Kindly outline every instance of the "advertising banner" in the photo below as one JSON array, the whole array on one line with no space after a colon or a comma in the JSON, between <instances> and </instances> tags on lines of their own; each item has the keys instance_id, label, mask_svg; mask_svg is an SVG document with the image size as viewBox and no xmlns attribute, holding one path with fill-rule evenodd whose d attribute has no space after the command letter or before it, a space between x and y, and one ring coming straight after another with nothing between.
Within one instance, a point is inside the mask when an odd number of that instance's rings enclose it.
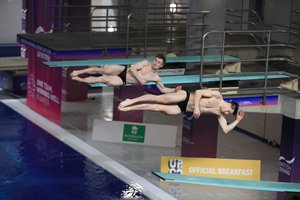
<instances>
[{"instance_id":1,"label":"advertising banner","mask_svg":"<svg viewBox=\"0 0 300 200\"><path fill-rule=\"evenodd\" d=\"M46 53L39 50L35 48L29 47L28 50L30 51L29 56L29 65L32 66L28 68L27 87L27 105L34 110L48 119L56 123L60 124L61 106L61 84L62 80L61 75L61 68L49 68L43 65L42 62L50 59L50 56Z\"/></svg>"},{"instance_id":2,"label":"advertising banner","mask_svg":"<svg viewBox=\"0 0 300 200\"><path fill-rule=\"evenodd\" d=\"M238 97L234 97L230 98L231 97L225 98L223 99L226 101L234 101L238 103L240 107L255 106L259 106L263 105L266 106L270 106L277 105L278 103L278 95L269 95L271 96L266 96L265 103L263 103L263 96Z\"/></svg>"},{"instance_id":3,"label":"advertising banner","mask_svg":"<svg viewBox=\"0 0 300 200\"><path fill-rule=\"evenodd\" d=\"M260 160L251 160L229 159L207 158L178 157L173 157L161 156L161 172L166 173L173 173L186 175L201 176L221 178L237 179L244 180L260 180Z\"/></svg>"},{"instance_id":4,"label":"advertising banner","mask_svg":"<svg viewBox=\"0 0 300 200\"><path fill-rule=\"evenodd\" d=\"M94 122L92 135L92 139L100 141L133 144L154 146L167 147L176 147L176 138L177 128L176 126L162 125L146 123L132 123L121 121L111 121L99 120L95 119Z\"/></svg>"}]
</instances>

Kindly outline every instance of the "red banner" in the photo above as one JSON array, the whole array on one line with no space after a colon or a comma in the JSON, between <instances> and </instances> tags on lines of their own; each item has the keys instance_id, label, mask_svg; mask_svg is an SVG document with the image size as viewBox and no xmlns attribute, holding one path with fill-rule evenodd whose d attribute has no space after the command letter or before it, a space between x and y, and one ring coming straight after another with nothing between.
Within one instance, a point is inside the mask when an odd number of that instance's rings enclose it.
<instances>
[{"instance_id":1,"label":"red banner","mask_svg":"<svg viewBox=\"0 0 300 200\"><path fill-rule=\"evenodd\" d=\"M27 105L34 110L48 119L56 123L60 124L61 106L61 85L62 81L61 68L50 68L43 65L42 62L46 61L50 61L50 55L37 49L28 46L29 54L28 63L30 67L28 69L27 97Z\"/></svg>"}]
</instances>

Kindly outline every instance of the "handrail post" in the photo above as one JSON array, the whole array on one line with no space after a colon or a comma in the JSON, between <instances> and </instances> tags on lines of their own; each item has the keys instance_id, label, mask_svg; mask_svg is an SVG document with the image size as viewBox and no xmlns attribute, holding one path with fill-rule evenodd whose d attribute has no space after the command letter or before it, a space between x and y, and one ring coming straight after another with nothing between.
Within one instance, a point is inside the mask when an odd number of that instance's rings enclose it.
<instances>
[{"instance_id":1,"label":"handrail post","mask_svg":"<svg viewBox=\"0 0 300 200\"><path fill-rule=\"evenodd\" d=\"M171 23L170 38L170 47L169 47L171 51L173 48L173 39L174 33L173 35L174 27L174 12L169 13L171 14Z\"/></svg>"},{"instance_id":2,"label":"handrail post","mask_svg":"<svg viewBox=\"0 0 300 200\"><path fill-rule=\"evenodd\" d=\"M192 14L189 12L186 17L185 30L186 30L185 45L186 43L185 48L186 49L187 49L190 44L189 45L190 40L189 37L190 33L188 32L190 32L189 27L189 22L191 18L190 15ZM185 55L188 55L189 54L186 50L185 52ZM201 37L202 36L204 35L202 31ZM200 51L199 53L201 53Z\"/></svg>"},{"instance_id":3,"label":"handrail post","mask_svg":"<svg viewBox=\"0 0 300 200\"><path fill-rule=\"evenodd\" d=\"M223 74L224 59L225 45L225 41L226 31L223 31L222 38L222 44L221 59L220 74L220 82L219 89L221 92L222 88Z\"/></svg>"},{"instance_id":4,"label":"handrail post","mask_svg":"<svg viewBox=\"0 0 300 200\"><path fill-rule=\"evenodd\" d=\"M203 87L203 79L202 81L203 77L203 67L204 57L204 53L205 39L207 35L209 32L205 34L204 34L202 38L201 54L200 61L200 74L199 81L200 89L204 88Z\"/></svg>"},{"instance_id":5,"label":"handrail post","mask_svg":"<svg viewBox=\"0 0 300 200\"><path fill-rule=\"evenodd\" d=\"M108 22L109 8L106 8L106 28L105 33L107 36L108 32ZM108 53L108 47L106 46L108 46L106 42L105 43L105 47L104 54L107 55Z\"/></svg>"},{"instance_id":6,"label":"handrail post","mask_svg":"<svg viewBox=\"0 0 300 200\"><path fill-rule=\"evenodd\" d=\"M146 12L145 21L145 29L144 44L144 57L147 57L147 44L148 30L148 12Z\"/></svg>"},{"instance_id":7,"label":"handrail post","mask_svg":"<svg viewBox=\"0 0 300 200\"><path fill-rule=\"evenodd\" d=\"M205 16L202 16L202 21L203 27L201 27L201 34L203 37L205 30ZM201 40L201 42L202 42L202 41Z\"/></svg>"},{"instance_id":8,"label":"handrail post","mask_svg":"<svg viewBox=\"0 0 300 200\"><path fill-rule=\"evenodd\" d=\"M106 26L105 24L106 28L106 31L104 32L108 32L108 22L109 12L109 8L106 8Z\"/></svg>"},{"instance_id":9,"label":"handrail post","mask_svg":"<svg viewBox=\"0 0 300 200\"><path fill-rule=\"evenodd\" d=\"M97 8L95 7L91 9L90 16L90 41L92 45L94 44L93 41L93 35L92 37L93 31L93 14Z\"/></svg>"},{"instance_id":10,"label":"handrail post","mask_svg":"<svg viewBox=\"0 0 300 200\"><path fill-rule=\"evenodd\" d=\"M127 23L126 38L126 58L130 57L129 56L128 53L129 55L129 33L130 19L133 14L131 13L129 13L127 17Z\"/></svg>"},{"instance_id":11,"label":"handrail post","mask_svg":"<svg viewBox=\"0 0 300 200\"><path fill-rule=\"evenodd\" d=\"M262 103L263 103L264 106L266 103L266 99L267 85L268 75L269 61L270 47L271 35L271 31L268 31L268 38L267 38L268 40L267 45L266 60L265 76L264 85L263 101Z\"/></svg>"},{"instance_id":12,"label":"handrail post","mask_svg":"<svg viewBox=\"0 0 300 200\"><path fill-rule=\"evenodd\" d=\"M241 15L241 19L240 30L242 31L243 30L243 26L244 14L244 0L242 0L242 4Z\"/></svg>"}]
</instances>

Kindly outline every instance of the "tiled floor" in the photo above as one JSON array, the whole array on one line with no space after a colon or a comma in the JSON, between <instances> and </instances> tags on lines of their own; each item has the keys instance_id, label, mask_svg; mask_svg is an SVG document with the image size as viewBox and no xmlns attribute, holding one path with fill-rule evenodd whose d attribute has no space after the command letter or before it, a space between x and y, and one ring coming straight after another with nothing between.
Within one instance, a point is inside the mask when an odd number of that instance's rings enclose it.
<instances>
[{"instance_id":1,"label":"tiled floor","mask_svg":"<svg viewBox=\"0 0 300 200\"><path fill-rule=\"evenodd\" d=\"M276 192L271 192L261 191L229 188L198 185L160 182L158 178L151 173L154 171L160 171L160 156L180 156L180 146L173 148L154 147L130 144L122 144L96 141L92 139L92 131L94 119L100 119L111 120L112 116L112 102L113 94L111 88L105 88L102 92L93 94L94 99L89 99L83 102L64 102L62 106L62 127L88 144L94 147L127 168L178 199L188 200L197 199L210 199L215 200L219 199L238 200L242 199L247 200L263 200L261 199L271 200L276 199ZM219 133L218 146L218 152L217 154L219 158L246 159L250 159L261 160L261 180L276 181L277 177L278 160L279 154L279 149L270 146L233 130L230 134L226 134ZM168 124L169 125L176 125L180 124L182 116L166 116L159 113L149 112L145 112L145 119L147 122ZM177 144L181 144L180 137L180 133L177 134Z\"/></svg>"}]
</instances>

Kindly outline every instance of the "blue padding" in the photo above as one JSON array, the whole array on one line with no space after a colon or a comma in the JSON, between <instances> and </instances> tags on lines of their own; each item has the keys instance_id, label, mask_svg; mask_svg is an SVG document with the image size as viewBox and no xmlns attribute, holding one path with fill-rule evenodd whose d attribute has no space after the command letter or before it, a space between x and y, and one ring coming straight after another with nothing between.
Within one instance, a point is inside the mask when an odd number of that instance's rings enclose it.
<instances>
[{"instance_id":1,"label":"blue padding","mask_svg":"<svg viewBox=\"0 0 300 200\"><path fill-rule=\"evenodd\" d=\"M21 46L18 44L0 44L0 57L13 57L20 56L21 52Z\"/></svg>"},{"instance_id":2,"label":"blue padding","mask_svg":"<svg viewBox=\"0 0 300 200\"><path fill-rule=\"evenodd\" d=\"M154 174L155 174L166 181L173 182L177 182L194 184L205 185L216 186L236 188L244 189L263 190L267 191L290 192L300 192L300 183L277 182L267 181L240 180L234 179L218 178L208 177L196 176L176 174L163 173L159 172L154 172Z\"/></svg>"},{"instance_id":3,"label":"blue padding","mask_svg":"<svg viewBox=\"0 0 300 200\"><path fill-rule=\"evenodd\" d=\"M199 83L200 81L200 76L198 75L183 75L179 76L167 76L161 77L162 83L165 84L190 84ZM265 79L265 75L253 75L253 73L235 73L231 76L223 77L222 81L231 81L250 80L258 80ZM278 79L289 78L294 76L296 76L291 74L283 72L273 72L267 76L267 79ZM220 77L216 77L216 75L209 77L204 77L202 80L203 83L214 82L220 81ZM98 83L94 84L90 84L92 88L93 87L97 87L108 86L106 85L101 83ZM147 85L152 85L157 83L152 82L148 82Z\"/></svg>"},{"instance_id":4,"label":"blue padding","mask_svg":"<svg viewBox=\"0 0 300 200\"><path fill-rule=\"evenodd\" d=\"M42 62L46 65L50 67L69 67L88 66L99 66L116 64L123 65L129 65L143 60L147 60L151 62L153 61L154 57L151 57L147 58L141 58L115 59L83 60L74 60L62 61ZM201 62L201 56L177 56L179 57L175 57L167 58L166 63L189 63L187 62L194 63ZM221 55L206 55L208 56L204 56L204 60L203 61L207 63L214 62L221 62ZM224 61L227 62L235 62L239 61L239 58L227 55L224 55Z\"/></svg>"}]
</instances>

